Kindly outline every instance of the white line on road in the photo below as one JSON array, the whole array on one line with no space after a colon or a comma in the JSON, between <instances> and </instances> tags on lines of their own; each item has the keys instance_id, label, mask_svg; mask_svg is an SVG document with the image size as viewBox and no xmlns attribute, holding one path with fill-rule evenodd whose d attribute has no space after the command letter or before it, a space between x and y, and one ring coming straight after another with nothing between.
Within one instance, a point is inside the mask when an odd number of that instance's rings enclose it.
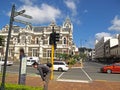
<instances>
[{"instance_id":1,"label":"white line on road","mask_svg":"<svg viewBox=\"0 0 120 90\"><path fill-rule=\"evenodd\" d=\"M62 76L65 72L64 72L58 76L57 80Z\"/></svg>"},{"instance_id":2,"label":"white line on road","mask_svg":"<svg viewBox=\"0 0 120 90\"><path fill-rule=\"evenodd\" d=\"M80 82L85 83L89 83L89 81L83 80L76 80L64 79L57 79L57 81L70 82Z\"/></svg>"},{"instance_id":3,"label":"white line on road","mask_svg":"<svg viewBox=\"0 0 120 90\"><path fill-rule=\"evenodd\" d=\"M92 80L92 79L88 74L86 71L81 68L81 69L90 80L91 82Z\"/></svg>"}]
</instances>

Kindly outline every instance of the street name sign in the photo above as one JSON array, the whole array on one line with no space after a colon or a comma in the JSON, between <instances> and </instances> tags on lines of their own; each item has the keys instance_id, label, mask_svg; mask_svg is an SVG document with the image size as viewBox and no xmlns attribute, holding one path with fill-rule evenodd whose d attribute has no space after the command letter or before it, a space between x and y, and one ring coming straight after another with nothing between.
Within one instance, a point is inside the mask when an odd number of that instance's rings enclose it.
<instances>
[{"instance_id":1,"label":"street name sign","mask_svg":"<svg viewBox=\"0 0 120 90\"><path fill-rule=\"evenodd\" d=\"M29 22L24 21L16 19L14 19L15 22L19 22L24 24L31 25L31 23Z\"/></svg>"}]
</instances>

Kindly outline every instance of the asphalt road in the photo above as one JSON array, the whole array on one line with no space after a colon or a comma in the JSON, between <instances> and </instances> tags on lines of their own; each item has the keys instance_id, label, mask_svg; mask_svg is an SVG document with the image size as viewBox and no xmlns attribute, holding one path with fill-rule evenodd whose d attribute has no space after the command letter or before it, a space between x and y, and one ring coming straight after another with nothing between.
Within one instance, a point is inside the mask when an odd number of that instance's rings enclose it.
<instances>
[{"instance_id":1,"label":"asphalt road","mask_svg":"<svg viewBox=\"0 0 120 90\"><path fill-rule=\"evenodd\" d=\"M54 72L54 79L62 81L63 79L63 81L67 80L65 81L80 82L84 82L99 81L120 81L120 74L113 74L101 73L99 72L101 67L104 65L99 63L93 62L84 62L83 66L85 67L81 68L71 68L66 72ZM18 73L19 71L19 65L17 64L12 65L14 66L7 66L7 72L14 73ZM32 67L27 67L27 74L38 75L38 71Z\"/></svg>"},{"instance_id":2,"label":"asphalt road","mask_svg":"<svg viewBox=\"0 0 120 90\"><path fill-rule=\"evenodd\" d=\"M120 74L113 74L101 73L100 70L101 67L105 65L99 63L93 62L84 62L83 66L85 67L81 68L73 68L71 69L67 72L65 72L58 76L60 77L56 78L61 81L62 80L66 80L76 82L84 82L99 81L120 81Z\"/></svg>"}]
</instances>

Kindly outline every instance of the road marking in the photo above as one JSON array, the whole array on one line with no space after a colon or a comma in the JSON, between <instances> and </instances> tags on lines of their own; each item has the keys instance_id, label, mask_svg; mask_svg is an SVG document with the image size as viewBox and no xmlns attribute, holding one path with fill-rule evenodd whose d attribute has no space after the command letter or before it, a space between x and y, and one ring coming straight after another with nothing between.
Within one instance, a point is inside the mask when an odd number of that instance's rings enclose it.
<instances>
[{"instance_id":1,"label":"road marking","mask_svg":"<svg viewBox=\"0 0 120 90\"><path fill-rule=\"evenodd\" d=\"M60 74L57 79L58 80L65 72L64 72Z\"/></svg>"},{"instance_id":2,"label":"road marking","mask_svg":"<svg viewBox=\"0 0 120 90\"><path fill-rule=\"evenodd\" d=\"M108 80L94 80L97 81L101 81L106 82Z\"/></svg>"},{"instance_id":3,"label":"road marking","mask_svg":"<svg viewBox=\"0 0 120 90\"><path fill-rule=\"evenodd\" d=\"M90 77L86 71L81 68L81 69L89 79L91 81L93 81L91 77Z\"/></svg>"},{"instance_id":4,"label":"road marking","mask_svg":"<svg viewBox=\"0 0 120 90\"><path fill-rule=\"evenodd\" d=\"M80 82L85 83L89 83L89 81L83 80L77 80L65 79L57 79L57 81L68 82Z\"/></svg>"}]
</instances>

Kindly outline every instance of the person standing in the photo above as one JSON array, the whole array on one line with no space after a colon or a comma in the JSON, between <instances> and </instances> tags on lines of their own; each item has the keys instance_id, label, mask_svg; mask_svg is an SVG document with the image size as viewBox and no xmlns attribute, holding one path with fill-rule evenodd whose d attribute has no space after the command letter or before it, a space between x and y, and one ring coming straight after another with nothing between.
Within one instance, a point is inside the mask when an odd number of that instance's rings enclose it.
<instances>
[{"instance_id":1,"label":"person standing","mask_svg":"<svg viewBox=\"0 0 120 90\"><path fill-rule=\"evenodd\" d=\"M41 77L44 82L44 90L48 90L48 85L50 77L51 71L51 69L50 69L52 66L52 64L50 63L45 64L47 65L39 64L36 62L35 62L31 65L35 68L37 68L37 70L38 70Z\"/></svg>"}]
</instances>

